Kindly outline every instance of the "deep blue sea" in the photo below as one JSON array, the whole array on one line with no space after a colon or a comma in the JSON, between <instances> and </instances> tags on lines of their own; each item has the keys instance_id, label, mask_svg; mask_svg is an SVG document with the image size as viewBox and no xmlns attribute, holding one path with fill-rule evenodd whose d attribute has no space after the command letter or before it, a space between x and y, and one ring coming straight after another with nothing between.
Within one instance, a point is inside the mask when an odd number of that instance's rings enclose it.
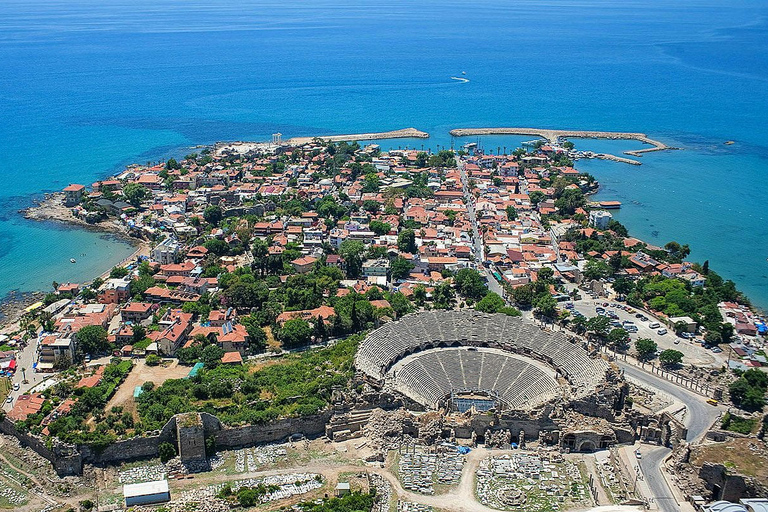
<instances>
[{"instance_id":1,"label":"deep blue sea","mask_svg":"<svg viewBox=\"0 0 768 512\"><path fill-rule=\"evenodd\" d=\"M768 309L768 23L766 1L616 1L573 0L455 1L283 0L279 2L228 0L4 0L0 6L0 244L0 293L49 288L51 281L86 280L128 255L131 247L96 234L26 221L15 212L42 192L59 190L71 182L89 184L127 164L186 154L190 146L222 140L266 139L277 130L288 136L387 130L412 126L432 133L430 141L412 141L413 146L450 146L449 129L457 127L515 126L638 131L685 149L643 156L641 167L603 161L581 161L577 166L594 174L604 186L598 197L623 201L624 207L616 215L635 235L661 245L672 239L692 245L694 260L710 259L711 267L737 283L758 305ZM638 144L633 142L577 141L577 148L617 152ZM480 142L487 148L513 146L519 138L488 137ZM449 80L463 71L470 83Z\"/></svg>"}]
</instances>

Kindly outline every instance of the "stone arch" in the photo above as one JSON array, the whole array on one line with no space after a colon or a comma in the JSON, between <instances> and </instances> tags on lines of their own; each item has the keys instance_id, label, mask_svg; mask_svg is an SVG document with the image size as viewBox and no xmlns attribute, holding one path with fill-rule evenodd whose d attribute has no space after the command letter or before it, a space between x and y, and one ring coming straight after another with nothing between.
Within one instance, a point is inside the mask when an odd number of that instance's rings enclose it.
<instances>
[{"instance_id":1,"label":"stone arch","mask_svg":"<svg viewBox=\"0 0 768 512\"><path fill-rule=\"evenodd\" d=\"M588 440L584 440L579 443L577 451L582 452L594 452L596 449L595 443L591 440L587 439Z\"/></svg>"}]
</instances>

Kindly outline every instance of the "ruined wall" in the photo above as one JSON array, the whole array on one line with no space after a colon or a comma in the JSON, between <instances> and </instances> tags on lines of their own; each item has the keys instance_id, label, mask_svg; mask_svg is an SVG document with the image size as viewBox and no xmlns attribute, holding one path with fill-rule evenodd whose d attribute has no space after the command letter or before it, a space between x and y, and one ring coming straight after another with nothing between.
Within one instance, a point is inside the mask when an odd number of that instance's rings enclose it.
<instances>
[{"instance_id":1,"label":"ruined wall","mask_svg":"<svg viewBox=\"0 0 768 512\"><path fill-rule=\"evenodd\" d=\"M312 437L324 434L326 425L332 413L326 412L321 414L299 418L288 418L262 425L250 425L233 428L224 428L213 433L218 448L231 448L278 441L286 438L294 434L302 434L308 437Z\"/></svg>"}]
</instances>

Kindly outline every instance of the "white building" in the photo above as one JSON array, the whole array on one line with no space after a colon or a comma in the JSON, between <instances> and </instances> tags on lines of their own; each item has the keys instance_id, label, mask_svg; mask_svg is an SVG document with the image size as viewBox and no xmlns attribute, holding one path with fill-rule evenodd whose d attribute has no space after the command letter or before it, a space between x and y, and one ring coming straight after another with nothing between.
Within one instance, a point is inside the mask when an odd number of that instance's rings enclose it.
<instances>
[{"instance_id":1,"label":"white building","mask_svg":"<svg viewBox=\"0 0 768 512\"><path fill-rule=\"evenodd\" d=\"M172 237L168 237L152 249L150 255L152 260L164 265L175 263L180 254L180 245L178 241Z\"/></svg>"},{"instance_id":2,"label":"white building","mask_svg":"<svg viewBox=\"0 0 768 512\"><path fill-rule=\"evenodd\" d=\"M170 493L167 479L149 482L132 484L126 484L123 489L126 507L158 503L170 501Z\"/></svg>"},{"instance_id":3,"label":"white building","mask_svg":"<svg viewBox=\"0 0 768 512\"><path fill-rule=\"evenodd\" d=\"M602 210L592 210L589 215L589 224L598 229L606 229L611 219L612 221L612 215L608 211Z\"/></svg>"}]
</instances>

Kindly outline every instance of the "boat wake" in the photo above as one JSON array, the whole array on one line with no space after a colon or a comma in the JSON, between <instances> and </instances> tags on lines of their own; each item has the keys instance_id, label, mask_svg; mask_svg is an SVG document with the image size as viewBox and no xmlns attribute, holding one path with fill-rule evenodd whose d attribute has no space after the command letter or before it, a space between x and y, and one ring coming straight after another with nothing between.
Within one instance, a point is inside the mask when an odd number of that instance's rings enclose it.
<instances>
[{"instance_id":1,"label":"boat wake","mask_svg":"<svg viewBox=\"0 0 768 512\"><path fill-rule=\"evenodd\" d=\"M466 83L470 81L469 79L461 77L453 76L449 77L453 80L460 81L458 82Z\"/></svg>"}]
</instances>

